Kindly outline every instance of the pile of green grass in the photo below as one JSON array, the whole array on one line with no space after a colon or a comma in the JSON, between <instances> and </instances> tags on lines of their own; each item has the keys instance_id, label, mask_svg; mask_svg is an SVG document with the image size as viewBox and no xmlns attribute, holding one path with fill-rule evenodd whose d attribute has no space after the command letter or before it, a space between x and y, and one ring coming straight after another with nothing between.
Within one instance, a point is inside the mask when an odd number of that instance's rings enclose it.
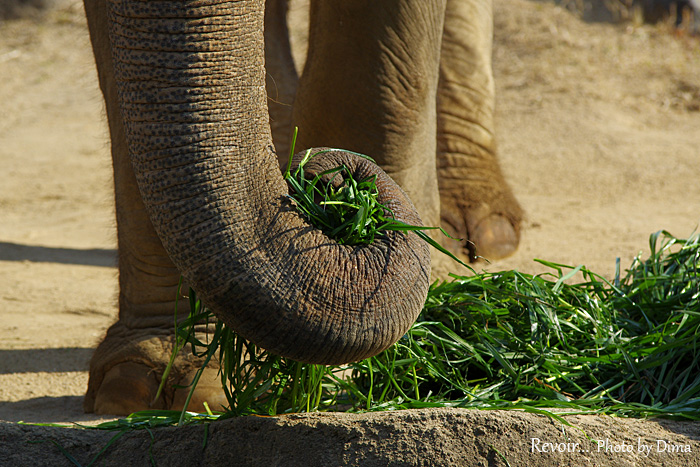
<instances>
[{"instance_id":1,"label":"pile of green grass","mask_svg":"<svg viewBox=\"0 0 700 467\"><path fill-rule=\"evenodd\" d=\"M539 261L553 270L550 274L532 275L511 271L478 274L432 285L420 318L397 344L375 357L339 367L304 364L270 354L239 337L220 322L208 347L192 338L191 324L214 318L191 293L192 316L177 329L182 341L193 345L194 351L220 360L223 383L230 406L226 416L336 410L371 411L426 407L516 408L535 411L559 407L577 413L601 412L625 416L662 416L700 420L700 235L682 241L663 231L650 237L651 254L646 259L637 258L623 278L618 271L612 282L582 267L573 267Z\"/></svg>"},{"instance_id":2,"label":"pile of green grass","mask_svg":"<svg viewBox=\"0 0 700 467\"><path fill-rule=\"evenodd\" d=\"M216 320L190 290L190 317L177 327L178 349L188 345L207 362L217 358L229 407L224 416L336 410L369 411L425 407L515 408L534 411L560 407L576 413L604 412L627 416L665 416L700 420L700 326L699 235L683 240L662 231L651 236L649 258L637 258L623 278L618 267L613 282L581 266L573 267L541 261L552 272L535 276L514 271L454 276L452 281L432 284L423 311L414 325L395 345L375 357L347 365L331 367L301 363L267 353L218 322L208 344L196 340L193 324ZM445 252L422 231L427 228L407 225L395 220L390 210L378 202L375 176L355 181L345 165L306 179L304 172L306 162L325 151L307 151L296 169L291 172L291 158L285 174L293 201L304 216L337 242L352 245L369 243L388 230L401 230L407 235L417 234ZM178 422L200 420L183 411ZM343 178L335 188L321 179ZM221 416L210 412L205 418Z\"/></svg>"},{"instance_id":3,"label":"pile of green grass","mask_svg":"<svg viewBox=\"0 0 700 467\"><path fill-rule=\"evenodd\" d=\"M141 412L91 428L118 431L90 463L94 462L128 430L207 422L238 415L274 415L297 412L344 410L354 412L429 407L456 407L486 409L514 409L545 414L567 425L565 414L597 413L633 417L662 417L700 421L700 234L681 240L664 231L651 235L649 257L637 257L623 278L618 269L612 282L584 268L539 261L552 269L548 274L532 275L509 271L453 277L453 281L433 284L419 319L402 339L383 353L363 361L336 367L298 363L269 353L244 340L218 321L208 346L194 338L193 324L215 319L190 290L190 316L177 327L179 348L189 344L195 353L220 361L222 382L229 404L228 411L201 413L154 410ZM71 462L80 465L63 446L53 441Z\"/></svg>"}]
</instances>

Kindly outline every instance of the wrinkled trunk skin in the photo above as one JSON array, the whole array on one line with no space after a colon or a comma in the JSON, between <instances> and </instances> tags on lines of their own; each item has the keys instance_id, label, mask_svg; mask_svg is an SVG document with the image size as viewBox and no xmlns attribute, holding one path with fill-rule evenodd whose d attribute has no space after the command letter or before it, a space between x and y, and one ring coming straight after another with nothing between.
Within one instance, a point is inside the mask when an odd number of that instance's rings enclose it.
<instances>
[{"instance_id":1,"label":"wrinkled trunk skin","mask_svg":"<svg viewBox=\"0 0 700 467\"><path fill-rule=\"evenodd\" d=\"M149 215L170 258L207 305L237 332L270 351L302 361L331 364L358 360L382 351L402 336L420 311L427 291L430 269L427 248L415 235L391 233L367 247L340 246L306 223L292 206L273 151L267 113L263 48L263 2L150 2L110 0L109 4L109 31L121 112L136 179ZM411 223L421 222L410 202L398 186L379 172L381 196L400 220ZM342 161L361 174L380 170L342 152L317 163L332 168Z\"/></svg>"},{"instance_id":2,"label":"wrinkled trunk skin","mask_svg":"<svg viewBox=\"0 0 700 467\"><path fill-rule=\"evenodd\" d=\"M446 239L445 244L457 253L463 249L470 258L481 255L489 259L499 259L510 255L517 249L522 211L504 178L496 157L496 141L494 127L495 88L491 60L493 29L492 0L448 0L441 51L440 80L438 91L437 169L440 191L442 225L456 237L466 237L470 240L466 246Z\"/></svg>"}]
</instances>

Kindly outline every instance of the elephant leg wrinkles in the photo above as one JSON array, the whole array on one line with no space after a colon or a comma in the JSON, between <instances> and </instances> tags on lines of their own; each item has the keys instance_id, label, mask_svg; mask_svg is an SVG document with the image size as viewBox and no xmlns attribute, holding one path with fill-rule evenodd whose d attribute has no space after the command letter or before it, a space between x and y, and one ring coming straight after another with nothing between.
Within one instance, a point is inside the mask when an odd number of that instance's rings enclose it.
<instances>
[{"instance_id":1,"label":"elephant leg wrinkles","mask_svg":"<svg viewBox=\"0 0 700 467\"><path fill-rule=\"evenodd\" d=\"M467 241L457 241L435 234L436 238L456 254L474 261L478 255L491 259L499 259L513 254L519 242L522 211L502 173L497 160L493 118L495 94L490 56L493 30L492 5L488 0L455 1L447 0L439 65L439 83L437 89L437 116L431 102L423 101L420 94L436 86L433 77L415 71L433 69L434 63L409 54L428 49L418 44L411 35L403 43L393 40L382 43L381 24L372 32L372 23L358 18L381 17L374 13L351 15L323 2L311 7L309 51L294 107L294 122L301 132L298 148L322 145L341 147L372 155L377 161L409 194L426 225L441 225L453 236ZM432 260L438 272L456 265L435 253ZM436 160L430 156L434 138L437 138ZM422 101L425 105L415 113L410 112ZM386 56L400 58L386 64ZM397 51L389 52L393 44ZM439 192L433 188L439 182ZM437 129L432 125L436 117Z\"/></svg>"},{"instance_id":2,"label":"elephant leg wrinkles","mask_svg":"<svg viewBox=\"0 0 700 467\"><path fill-rule=\"evenodd\" d=\"M435 159L436 147L435 103L438 77L439 51L445 7L444 1L382 1L364 0L351 2L312 1L310 12L309 48L293 110L294 123L300 130L298 147L327 146L348 149L369 155L409 194L425 225L437 225L439 208Z\"/></svg>"},{"instance_id":3,"label":"elephant leg wrinkles","mask_svg":"<svg viewBox=\"0 0 700 467\"><path fill-rule=\"evenodd\" d=\"M496 140L494 134L494 118L495 93L491 61L491 52L493 29L492 2L480 0L448 0L441 53L440 80L438 91L438 153L437 160L440 191L442 226L457 238L467 238L467 244L447 239L443 243L454 252L468 255L473 260L478 255L490 259L498 259L511 255L518 246L522 211L503 176L496 157Z\"/></svg>"},{"instance_id":4,"label":"elephant leg wrinkles","mask_svg":"<svg viewBox=\"0 0 700 467\"><path fill-rule=\"evenodd\" d=\"M106 21L106 5L104 0L85 0L85 8L96 60L99 65L98 76L104 97L110 132L113 163L117 227L119 283L119 320L110 329L91 359L89 384L84 403L86 412L126 415L135 411L151 408L176 407L184 403L183 390L168 389L159 400L153 400L173 345L173 310L180 274L166 254L149 218L139 192L129 158L122 119L118 107ZM168 387L189 384L195 370L201 366L202 360L184 352L180 356ZM213 370L205 375L206 383L200 386L190 407L202 410L201 400L207 400L215 407L224 402L219 384L212 384ZM180 315L186 317L186 312L182 311Z\"/></svg>"}]
</instances>

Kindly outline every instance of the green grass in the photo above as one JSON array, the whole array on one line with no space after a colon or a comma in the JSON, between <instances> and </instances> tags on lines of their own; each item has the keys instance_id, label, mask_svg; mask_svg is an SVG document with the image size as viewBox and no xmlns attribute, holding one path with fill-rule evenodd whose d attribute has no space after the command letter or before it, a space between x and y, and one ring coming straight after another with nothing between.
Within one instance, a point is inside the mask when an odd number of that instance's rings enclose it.
<instances>
[{"instance_id":1,"label":"green grass","mask_svg":"<svg viewBox=\"0 0 700 467\"><path fill-rule=\"evenodd\" d=\"M639 417L660 416L700 420L700 280L699 276L700 242L698 234L684 241L662 231L651 236L649 258L636 258L624 278L618 273L611 282L583 267L573 267L539 261L551 269L551 273L532 275L511 271L454 277L452 281L433 284L420 317L407 334L391 348L373 358L337 367L303 364L267 353L242 339L219 322L209 347L195 340L188 328L193 323L214 317L192 294L190 298L194 313L177 329L182 341L194 346L194 351L221 361L222 379L230 406L227 416L337 410L372 411L427 407L514 408L537 412L558 407L574 413L601 413Z\"/></svg>"},{"instance_id":2,"label":"green grass","mask_svg":"<svg viewBox=\"0 0 700 467\"><path fill-rule=\"evenodd\" d=\"M487 409L515 409L544 413L565 423L559 408L568 413L606 413L620 416L700 419L700 281L699 277L700 235L680 240L663 231L650 236L650 252L647 259L637 258L623 277L618 268L611 282L582 266L574 267L539 260L551 270L539 276L510 271L453 277L451 281L433 284L418 320L395 345L373 358L337 367L301 363L271 354L240 337L216 319L189 290L190 317L177 326L177 351L187 345L208 363L217 359L229 407L222 413L195 414L182 411L176 423L181 424L249 414L274 415L297 412L340 410L354 412L429 407L457 407ZM422 228L397 222L390 211L378 201L375 177L355 181L347 167L340 166L306 180L304 166L311 158L329 150L307 151L296 169L291 171L291 158L285 174L293 200L302 214L337 242L352 245L370 242L388 230L401 230L407 235L417 234L436 246ZM205 321L216 323L208 345L196 339L193 324ZM132 415L138 427L155 415L151 412ZM324 175L343 178L335 187L321 181ZM169 411L158 420L158 424L175 423Z\"/></svg>"},{"instance_id":3,"label":"green grass","mask_svg":"<svg viewBox=\"0 0 700 467\"><path fill-rule=\"evenodd\" d=\"M508 409L543 414L571 427L565 415L603 413L615 416L700 420L700 233L681 240L664 231L651 235L649 256L636 258L624 276L618 270L611 282L581 266L574 267L540 261L552 271L538 276L509 271L453 277L452 281L432 284L421 317L398 343L376 357L337 367L303 364L271 354L242 339L218 321L208 346L196 339L192 330L195 323L215 319L190 290L190 316L177 327L179 350L187 344L207 361L219 359L223 386L230 406L225 412L200 413L159 410L144 411L90 428L117 432L90 462L90 466L127 431L208 422L241 415L278 415L283 413L340 410L354 412L433 407L459 407L485 410ZM80 465L62 445L52 441L71 463ZM203 446L207 443L209 431L205 428Z\"/></svg>"},{"instance_id":4,"label":"green grass","mask_svg":"<svg viewBox=\"0 0 700 467\"><path fill-rule=\"evenodd\" d=\"M194 323L215 319L190 290L190 318L177 328L179 347L189 345L196 354L219 361L223 386L230 406L224 416L334 410L370 411L425 407L517 408L532 411L560 408L575 412L601 412L640 417L659 416L700 419L700 319L698 267L699 235L681 241L664 231L651 235L649 258L637 258L623 278L618 269L612 282L581 266L573 267L541 261L552 272L535 276L514 271L456 276L450 281L432 284L422 313L407 334L388 350L370 359L338 367L304 364L271 354L240 337L218 321L209 345L197 341L192 332ZM396 222L391 212L377 201L375 177L355 181L347 167L340 166L306 180L303 167L312 158L328 150L306 152L297 169L291 171L291 155L285 175L292 198L304 216L339 243L354 244L370 242L389 228L426 235L422 228ZM321 181L324 175L343 178L336 188Z\"/></svg>"},{"instance_id":5,"label":"green grass","mask_svg":"<svg viewBox=\"0 0 700 467\"><path fill-rule=\"evenodd\" d=\"M362 180L355 180L347 166L342 165L314 176L309 181L304 171L305 166L313 157L334 151L331 149L314 152L307 150L295 172L286 171L285 178L291 189L290 196L295 202L297 208L311 223L340 244L355 245L372 243L376 235L382 232L395 221L389 209L378 201L379 193L376 184L376 175ZM324 183L320 180L326 175L330 176L330 180L342 179L340 186L336 188L330 183ZM357 155L372 160L365 155ZM322 200L317 203L316 198Z\"/></svg>"}]
</instances>

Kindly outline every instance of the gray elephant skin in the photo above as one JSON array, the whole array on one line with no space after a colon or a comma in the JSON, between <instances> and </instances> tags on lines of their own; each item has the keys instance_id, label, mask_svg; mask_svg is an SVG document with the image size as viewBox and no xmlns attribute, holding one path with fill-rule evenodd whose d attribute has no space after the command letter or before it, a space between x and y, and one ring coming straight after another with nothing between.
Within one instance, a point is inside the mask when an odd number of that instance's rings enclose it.
<instances>
[{"instance_id":1,"label":"gray elephant skin","mask_svg":"<svg viewBox=\"0 0 700 467\"><path fill-rule=\"evenodd\" d=\"M173 309L180 276L227 325L263 348L301 361L334 364L358 360L381 352L402 336L420 312L431 278L431 252L414 234L389 233L368 246L341 246L314 228L293 208L278 164L288 156L290 128L300 128L296 150L322 146L341 148L370 155L383 170L349 153L337 151L313 160L317 172L345 163L358 175L377 173L381 196L401 221L442 226L459 240L442 239L445 245L464 259L505 257L517 249L522 213L497 164L493 126L494 88L491 66L492 2L431 0L311 2L308 52L303 72L298 76L291 58L286 20L286 1L199 1L84 0L88 23L109 123L114 172L119 258L119 317L93 355L84 407L87 412L126 414L149 408L181 408L186 395L173 384L187 385L202 361L184 351L178 358L163 395L154 397L173 345ZM214 409L226 404L214 366L205 372L189 408L197 410L205 400Z\"/></svg>"}]
</instances>

